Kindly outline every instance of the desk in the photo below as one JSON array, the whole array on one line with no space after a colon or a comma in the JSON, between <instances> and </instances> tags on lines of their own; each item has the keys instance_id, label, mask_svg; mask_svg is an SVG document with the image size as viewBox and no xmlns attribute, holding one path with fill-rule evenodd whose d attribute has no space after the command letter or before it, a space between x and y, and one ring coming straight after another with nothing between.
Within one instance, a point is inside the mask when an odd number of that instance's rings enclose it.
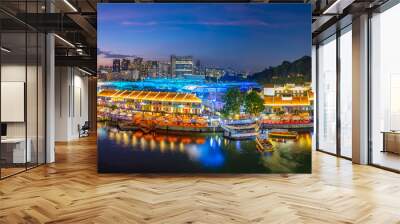
<instances>
[{"instance_id":1,"label":"desk","mask_svg":"<svg viewBox=\"0 0 400 224\"><path fill-rule=\"evenodd\" d=\"M382 132L383 134L383 152L390 152L398 154L400 154L400 131L385 131L387 132Z\"/></svg>"},{"instance_id":2,"label":"desk","mask_svg":"<svg viewBox=\"0 0 400 224\"><path fill-rule=\"evenodd\" d=\"M28 143L25 152L25 138L4 138L6 139L1 139L2 151L1 153L3 158L4 158L5 158L7 162L16 164L21 163L31 162L31 139L28 138L26 141ZM4 157L3 156L5 153Z\"/></svg>"}]
</instances>

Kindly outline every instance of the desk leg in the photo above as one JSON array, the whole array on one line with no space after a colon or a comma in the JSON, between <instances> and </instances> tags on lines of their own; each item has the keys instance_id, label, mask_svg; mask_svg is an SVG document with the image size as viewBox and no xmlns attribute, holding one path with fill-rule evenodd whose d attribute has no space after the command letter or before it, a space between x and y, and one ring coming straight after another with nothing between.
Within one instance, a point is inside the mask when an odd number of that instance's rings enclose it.
<instances>
[{"instance_id":1,"label":"desk leg","mask_svg":"<svg viewBox=\"0 0 400 224\"><path fill-rule=\"evenodd\" d=\"M383 148L381 152L386 152L386 141L387 137L385 133L381 133L383 134Z\"/></svg>"}]
</instances>

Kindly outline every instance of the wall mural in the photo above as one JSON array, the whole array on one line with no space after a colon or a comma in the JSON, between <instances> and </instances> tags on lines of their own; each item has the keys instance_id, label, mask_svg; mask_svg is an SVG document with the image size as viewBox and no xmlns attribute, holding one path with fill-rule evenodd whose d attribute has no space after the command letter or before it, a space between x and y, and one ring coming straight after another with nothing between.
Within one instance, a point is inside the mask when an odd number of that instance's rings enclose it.
<instances>
[{"instance_id":1,"label":"wall mural","mask_svg":"<svg viewBox=\"0 0 400 224\"><path fill-rule=\"evenodd\" d=\"M311 7L307 4L156 4L98 4L98 168L98 172L211 173L310 173L314 99L311 82Z\"/></svg>"}]
</instances>

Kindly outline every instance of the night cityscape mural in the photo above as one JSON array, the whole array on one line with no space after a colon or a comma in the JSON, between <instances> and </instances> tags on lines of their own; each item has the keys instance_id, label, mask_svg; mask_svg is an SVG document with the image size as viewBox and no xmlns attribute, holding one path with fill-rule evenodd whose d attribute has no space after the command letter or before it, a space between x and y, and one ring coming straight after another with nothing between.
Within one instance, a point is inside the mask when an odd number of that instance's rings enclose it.
<instances>
[{"instance_id":1,"label":"night cityscape mural","mask_svg":"<svg viewBox=\"0 0 400 224\"><path fill-rule=\"evenodd\" d=\"M98 138L98 172L175 173L310 173L314 99L311 80L311 7L306 4L166 4L98 4L98 96L97 100Z\"/></svg>"}]
</instances>

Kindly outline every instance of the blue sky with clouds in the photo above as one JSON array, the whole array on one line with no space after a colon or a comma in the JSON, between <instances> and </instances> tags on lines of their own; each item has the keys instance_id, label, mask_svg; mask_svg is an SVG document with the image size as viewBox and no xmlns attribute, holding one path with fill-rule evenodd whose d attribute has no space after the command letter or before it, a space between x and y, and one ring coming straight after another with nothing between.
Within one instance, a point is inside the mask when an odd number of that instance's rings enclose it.
<instances>
[{"instance_id":1,"label":"blue sky with clouds","mask_svg":"<svg viewBox=\"0 0 400 224\"><path fill-rule=\"evenodd\" d=\"M101 51L116 54L140 56L146 59L169 60L170 54L181 55L191 55L205 65L216 67L230 67L238 70L254 72L260 71L269 66L280 64L284 60L293 60L311 54L311 9L309 5L303 4L261 4L257 3L247 4L157 4L153 3L147 4L111 4L98 4L98 47ZM106 64L111 61L104 53L98 56L98 64Z\"/></svg>"}]
</instances>

